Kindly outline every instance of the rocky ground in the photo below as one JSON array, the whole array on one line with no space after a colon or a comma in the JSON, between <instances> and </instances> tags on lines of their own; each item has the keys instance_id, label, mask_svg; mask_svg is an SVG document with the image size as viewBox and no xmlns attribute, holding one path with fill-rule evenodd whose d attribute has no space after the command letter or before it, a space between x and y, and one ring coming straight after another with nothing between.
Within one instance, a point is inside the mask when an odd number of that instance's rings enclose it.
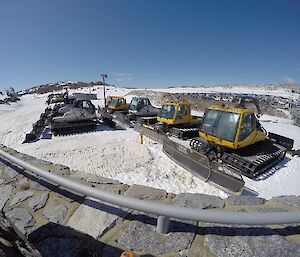
<instances>
[{"instance_id":1,"label":"rocky ground","mask_svg":"<svg viewBox=\"0 0 300 257\"><path fill-rule=\"evenodd\" d=\"M195 111L200 112L204 112L208 108L214 105L220 105L222 104L232 106L235 104L227 101L220 101L208 99L200 99L197 97L190 95L180 93L176 93L158 92L150 90L135 90L128 93L128 95L134 95L142 97L148 97L153 104L160 107L164 102L169 101L182 101L191 103L191 108ZM266 114L279 117L288 118L285 112L284 112L279 109L264 103L260 103L260 107L263 114Z\"/></svg>"},{"instance_id":2,"label":"rocky ground","mask_svg":"<svg viewBox=\"0 0 300 257\"><path fill-rule=\"evenodd\" d=\"M263 226L235 226L171 219L169 234L159 234L155 231L157 216L113 205L88 197L74 193L40 179L29 172L0 159L0 210L4 212L6 216L18 229L28 242L39 251L42 256L68 256L72 257L89 256L102 256L109 257L120 256L124 249L132 249L141 256L177 257L182 256L246 256L300 256L300 224ZM84 173L72 171L67 167L36 159L28 155L19 153L12 149L2 146L1 149L38 167L90 186L118 194L145 200L157 201L162 203L193 208L246 212L254 211L258 212L300 211L300 197L294 196L287 196L275 197L267 201L261 198L246 196L234 196L224 199L214 196L187 193L175 195L160 189L137 185L129 186L118 181ZM9 245L13 246L17 240L9 243L5 236L5 220L1 223L0 238L0 249L4 252L4 246ZM19 256L6 254L0 252L0 256Z\"/></svg>"},{"instance_id":3,"label":"rocky ground","mask_svg":"<svg viewBox=\"0 0 300 257\"><path fill-rule=\"evenodd\" d=\"M0 215L0 256L3 257L7 257L11 256L16 257L23 257L21 256L30 257L41 257L40 253L30 244L28 240L13 223L11 223L9 219L1 212Z\"/></svg>"}]
</instances>

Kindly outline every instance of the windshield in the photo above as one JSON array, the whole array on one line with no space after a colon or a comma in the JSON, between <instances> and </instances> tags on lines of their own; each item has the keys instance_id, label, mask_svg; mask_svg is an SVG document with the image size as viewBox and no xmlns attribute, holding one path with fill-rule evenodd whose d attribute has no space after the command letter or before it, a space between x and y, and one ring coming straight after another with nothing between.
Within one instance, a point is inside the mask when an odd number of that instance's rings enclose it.
<instances>
[{"instance_id":1,"label":"windshield","mask_svg":"<svg viewBox=\"0 0 300 257\"><path fill-rule=\"evenodd\" d=\"M240 114L236 113L212 110L208 110L206 113L202 123L201 130L203 132L207 134L215 136L218 138L232 142L234 142L237 128L240 117Z\"/></svg>"},{"instance_id":2,"label":"windshield","mask_svg":"<svg viewBox=\"0 0 300 257\"><path fill-rule=\"evenodd\" d=\"M160 111L159 117L168 119L172 119L174 117L175 111L175 106L173 105L163 105Z\"/></svg>"},{"instance_id":3,"label":"windshield","mask_svg":"<svg viewBox=\"0 0 300 257\"><path fill-rule=\"evenodd\" d=\"M112 98L110 102L109 101L109 105L114 106L116 106L118 103L118 99L116 98Z\"/></svg>"},{"instance_id":4,"label":"windshield","mask_svg":"<svg viewBox=\"0 0 300 257\"><path fill-rule=\"evenodd\" d=\"M112 100L112 98L111 97L108 97L106 102L108 106L111 102Z\"/></svg>"},{"instance_id":5,"label":"windshield","mask_svg":"<svg viewBox=\"0 0 300 257\"><path fill-rule=\"evenodd\" d=\"M136 111L137 110L138 100L135 98L133 98L130 105L130 110Z\"/></svg>"}]
</instances>

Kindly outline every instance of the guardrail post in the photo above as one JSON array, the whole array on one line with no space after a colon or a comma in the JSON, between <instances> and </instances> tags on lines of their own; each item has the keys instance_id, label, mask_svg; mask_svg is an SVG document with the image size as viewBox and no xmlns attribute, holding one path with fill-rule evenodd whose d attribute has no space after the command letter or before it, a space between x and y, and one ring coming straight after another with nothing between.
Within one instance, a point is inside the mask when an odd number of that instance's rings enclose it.
<instances>
[{"instance_id":1,"label":"guardrail post","mask_svg":"<svg viewBox=\"0 0 300 257\"><path fill-rule=\"evenodd\" d=\"M165 216L159 216L157 219L157 226L156 230L158 233L167 234L169 230L169 217Z\"/></svg>"}]
</instances>

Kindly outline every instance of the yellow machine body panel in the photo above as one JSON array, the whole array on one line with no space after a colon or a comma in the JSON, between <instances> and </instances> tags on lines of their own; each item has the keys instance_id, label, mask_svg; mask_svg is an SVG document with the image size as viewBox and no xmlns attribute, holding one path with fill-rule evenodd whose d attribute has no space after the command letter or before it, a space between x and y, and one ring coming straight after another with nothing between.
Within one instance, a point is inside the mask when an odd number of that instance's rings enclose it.
<instances>
[{"instance_id":1,"label":"yellow machine body panel","mask_svg":"<svg viewBox=\"0 0 300 257\"><path fill-rule=\"evenodd\" d=\"M196 123L200 121L191 115L191 110L190 103L188 102L177 102L174 101L170 102L166 102L164 103L158 116L157 115L157 120L166 124L171 125L187 124Z\"/></svg>"},{"instance_id":2,"label":"yellow machine body panel","mask_svg":"<svg viewBox=\"0 0 300 257\"><path fill-rule=\"evenodd\" d=\"M122 97L114 96L109 96L107 99L107 108L115 111L119 111L128 110L129 107L127 103L126 104L126 99Z\"/></svg>"},{"instance_id":3,"label":"yellow machine body panel","mask_svg":"<svg viewBox=\"0 0 300 257\"><path fill-rule=\"evenodd\" d=\"M234 149L238 149L246 147L252 145L257 142L262 141L266 139L266 133L262 129L255 115L253 110L249 109L237 108L227 108L220 106L213 106L206 111L199 133L199 136L207 140L208 141L224 147Z\"/></svg>"}]
</instances>

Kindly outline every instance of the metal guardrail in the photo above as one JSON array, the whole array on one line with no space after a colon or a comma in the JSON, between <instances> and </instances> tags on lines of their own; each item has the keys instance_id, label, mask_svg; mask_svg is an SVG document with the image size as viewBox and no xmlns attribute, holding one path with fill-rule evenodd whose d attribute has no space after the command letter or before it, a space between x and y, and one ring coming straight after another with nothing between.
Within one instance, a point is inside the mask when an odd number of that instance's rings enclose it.
<instances>
[{"instance_id":1,"label":"metal guardrail","mask_svg":"<svg viewBox=\"0 0 300 257\"><path fill-rule=\"evenodd\" d=\"M111 193L88 186L71 180L59 175L51 173L42 169L36 167L11 155L0 149L0 156L5 159L47 180L48 181L78 193L120 206L158 215L157 224L157 231L160 233L167 233L169 226L169 217L181 219L224 224L264 225L273 224L283 224L300 223L300 212L273 212L259 213L254 212L250 213L238 212L231 212L211 210L195 209L164 204L151 201L147 201L133 198Z\"/></svg>"}]
</instances>

